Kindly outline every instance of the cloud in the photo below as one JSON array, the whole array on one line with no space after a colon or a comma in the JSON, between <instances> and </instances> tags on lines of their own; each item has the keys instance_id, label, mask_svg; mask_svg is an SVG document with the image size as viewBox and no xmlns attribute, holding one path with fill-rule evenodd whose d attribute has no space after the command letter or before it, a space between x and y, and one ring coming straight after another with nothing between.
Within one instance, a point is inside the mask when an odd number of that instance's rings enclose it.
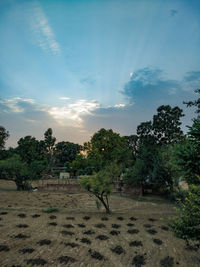
<instances>
[{"instance_id":1,"label":"cloud","mask_svg":"<svg viewBox=\"0 0 200 267\"><path fill-rule=\"evenodd\" d=\"M154 69L146 67L147 68L140 69L134 72L131 76L129 82L125 84L124 88L121 93L128 99L129 103L134 104L144 105L146 101L150 106L153 102L159 104L168 99L177 92L180 88L180 82L175 80L169 79L164 78L164 72L160 69Z\"/></svg>"},{"instance_id":2,"label":"cloud","mask_svg":"<svg viewBox=\"0 0 200 267\"><path fill-rule=\"evenodd\" d=\"M68 97L59 97L59 100L70 100L70 98Z\"/></svg>"},{"instance_id":3,"label":"cloud","mask_svg":"<svg viewBox=\"0 0 200 267\"><path fill-rule=\"evenodd\" d=\"M0 99L0 105L2 109L1 109L0 113L21 113L25 111L24 106L27 104L34 104L34 100L32 99L23 99L19 97L14 97L16 98L8 99Z\"/></svg>"},{"instance_id":4,"label":"cloud","mask_svg":"<svg viewBox=\"0 0 200 267\"><path fill-rule=\"evenodd\" d=\"M178 11L174 9L171 9L170 12L170 16L172 17L176 15L177 15Z\"/></svg>"},{"instance_id":5,"label":"cloud","mask_svg":"<svg viewBox=\"0 0 200 267\"><path fill-rule=\"evenodd\" d=\"M99 107L99 103L96 101L79 100L69 104L62 107L51 107L48 111L49 114L56 120L61 124L66 124L70 125L70 124L75 127L82 127L82 123L83 121L82 116L86 115L87 114L92 114L91 112L98 108Z\"/></svg>"},{"instance_id":6,"label":"cloud","mask_svg":"<svg viewBox=\"0 0 200 267\"><path fill-rule=\"evenodd\" d=\"M60 54L61 50L60 46L56 40L55 35L49 23L47 18L40 5L38 3L33 5L33 14L31 18L31 27L33 32L35 36L37 45L42 48L45 52L50 52L54 54Z\"/></svg>"},{"instance_id":7,"label":"cloud","mask_svg":"<svg viewBox=\"0 0 200 267\"><path fill-rule=\"evenodd\" d=\"M113 106L116 108L123 108L127 105L123 104L117 104Z\"/></svg>"}]
</instances>

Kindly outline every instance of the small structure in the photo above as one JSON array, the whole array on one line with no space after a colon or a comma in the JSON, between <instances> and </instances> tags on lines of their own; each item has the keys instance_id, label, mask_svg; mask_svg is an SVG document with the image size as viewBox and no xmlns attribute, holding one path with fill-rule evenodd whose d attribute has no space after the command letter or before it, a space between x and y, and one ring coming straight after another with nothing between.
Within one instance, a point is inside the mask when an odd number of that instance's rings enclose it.
<instances>
[{"instance_id":1,"label":"small structure","mask_svg":"<svg viewBox=\"0 0 200 267\"><path fill-rule=\"evenodd\" d=\"M69 179L70 177L70 173L68 172L60 172L59 178L62 179Z\"/></svg>"}]
</instances>

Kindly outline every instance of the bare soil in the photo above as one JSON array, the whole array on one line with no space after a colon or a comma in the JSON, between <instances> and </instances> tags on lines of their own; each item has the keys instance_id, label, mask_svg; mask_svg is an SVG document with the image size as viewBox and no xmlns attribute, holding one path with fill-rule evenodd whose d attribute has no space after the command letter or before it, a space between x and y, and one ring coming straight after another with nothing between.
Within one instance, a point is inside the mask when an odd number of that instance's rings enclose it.
<instances>
[{"instance_id":1,"label":"bare soil","mask_svg":"<svg viewBox=\"0 0 200 267\"><path fill-rule=\"evenodd\" d=\"M0 267L23 266L104 266L114 267L140 266L155 267L159 266L170 267L176 266L185 267L200 267L200 250L187 249L184 241L175 237L168 226L169 219L175 216L176 212L172 204L156 196L146 197L139 199L134 199L113 195L110 198L111 215L106 215L103 209L97 211L94 197L90 196L86 193L76 194L68 194L64 191L60 192L50 192L46 191L30 192L19 192L15 191L15 184L0 180ZM58 212L50 214L43 212L52 207L59 208Z\"/></svg>"}]
</instances>

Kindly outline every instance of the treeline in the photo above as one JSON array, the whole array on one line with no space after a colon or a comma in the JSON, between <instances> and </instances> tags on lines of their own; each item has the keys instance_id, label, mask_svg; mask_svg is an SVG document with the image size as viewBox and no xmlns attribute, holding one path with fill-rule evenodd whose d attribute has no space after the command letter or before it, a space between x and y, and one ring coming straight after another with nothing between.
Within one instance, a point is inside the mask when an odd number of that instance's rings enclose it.
<instances>
[{"instance_id":1,"label":"treeline","mask_svg":"<svg viewBox=\"0 0 200 267\"><path fill-rule=\"evenodd\" d=\"M91 140L82 146L69 142L62 141L57 143L51 128L47 129L42 140L38 140L34 137L30 136L26 136L20 139L16 148L5 149L5 143L9 136L9 134L4 127L0 126L0 177L14 180L19 190L25 189L29 179L30 180L40 179L44 174L51 174L52 167L66 167L66 170L73 175L91 175L110 168L113 179L118 177L122 172L124 182L128 184L142 185L143 188L148 187L162 189L163 192L170 193L174 192L174 187L177 187L181 179L186 181L189 184L199 184L200 163L199 145L199 120L195 118L187 134L184 134L181 128L181 119L184 115L183 110L178 107L172 107L168 105L163 105L158 108L151 121L143 122L137 127L137 134L126 136L121 136L111 130L101 129L92 136ZM196 106L198 114L200 109L199 98L195 101L186 102L187 106ZM199 89L195 92L199 93Z\"/></svg>"},{"instance_id":2,"label":"treeline","mask_svg":"<svg viewBox=\"0 0 200 267\"><path fill-rule=\"evenodd\" d=\"M52 167L58 166L56 167L64 166L71 170L70 165L82 148L80 145L69 142L58 142L56 145L56 139L53 135L52 129L50 127L44 134L44 139L39 141L34 137L30 136L26 136L19 139L17 148L13 148L5 149L5 143L9 136L9 132L3 127L1 125L0 130L0 178L3 179L13 180L16 184L18 190L24 190L28 189L29 181L38 180L45 176L52 174Z\"/></svg>"}]
</instances>

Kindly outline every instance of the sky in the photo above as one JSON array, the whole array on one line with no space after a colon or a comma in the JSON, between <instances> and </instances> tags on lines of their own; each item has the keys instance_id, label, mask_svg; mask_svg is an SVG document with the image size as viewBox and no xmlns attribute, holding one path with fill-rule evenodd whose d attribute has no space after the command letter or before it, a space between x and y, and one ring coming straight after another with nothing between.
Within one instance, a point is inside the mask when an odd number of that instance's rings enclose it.
<instances>
[{"instance_id":1,"label":"sky","mask_svg":"<svg viewBox=\"0 0 200 267\"><path fill-rule=\"evenodd\" d=\"M112 129L122 135L128 135L135 134L138 125L142 122L151 120L157 109L161 105L179 106L184 109L185 116L182 120L183 124L183 130L187 131L186 125L191 125L191 120L195 115L192 109L184 106L182 101L195 100L194 90L200 87L200 0L48 0L0 0L0 124L11 133L6 145L15 147L19 139L27 135L33 136L40 140L44 138L44 132L50 127L58 141L68 141L81 144L90 140L91 136L101 128Z\"/></svg>"}]
</instances>

